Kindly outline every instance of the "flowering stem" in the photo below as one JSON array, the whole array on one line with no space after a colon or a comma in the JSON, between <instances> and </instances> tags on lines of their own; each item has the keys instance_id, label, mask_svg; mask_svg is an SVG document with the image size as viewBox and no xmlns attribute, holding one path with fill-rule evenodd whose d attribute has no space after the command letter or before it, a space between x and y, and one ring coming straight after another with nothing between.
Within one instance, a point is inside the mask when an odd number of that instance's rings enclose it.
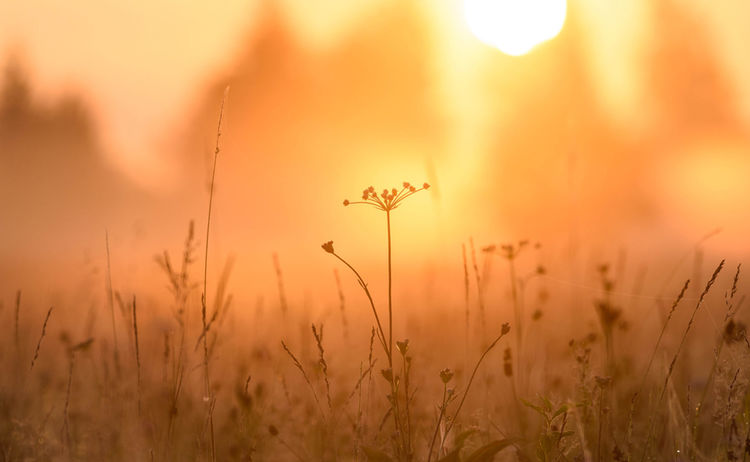
<instances>
[{"instance_id":1,"label":"flowering stem","mask_svg":"<svg viewBox=\"0 0 750 462\"><path fill-rule=\"evenodd\" d=\"M210 438L211 460L215 462L216 457L213 415L213 406L211 394L211 387L209 371L209 362L207 342L208 332L208 327L206 315L207 307L207 274L209 241L209 237L216 171L218 156L220 152L220 141L224 109L229 89L227 86L222 100L217 128L217 132L209 194L209 198L206 228L206 237L204 259L203 293L201 299L202 308L201 315L203 331L204 369L204 397L208 399L208 419L210 430Z\"/></svg>"},{"instance_id":2,"label":"flowering stem","mask_svg":"<svg viewBox=\"0 0 750 462\"><path fill-rule=\"evenodd\" d=\"M388 359L389 367L391 371L391 395L393 402L393 407L394 423L398 432L401 437L401 450L405 452L407 459L410 457L408 444L408 440L406 434L407 429L401 427L398 402L398 389L395 382L395 372L393 368L393 360L392 356L393 346L393 332L392 309L392 273L391 240L390 209L386 209L387 225L387 251L388 273L388 321L389 325L388 342ZM408 394L406 405L408 406Z\"/></svg>"},{"instance_id":3,"label":"flowering stem","mask_svg":"<svg viewBox=\"0 0 750 462\"><path fill-rule=\"evenodd\" d=\"M340 257L334 253L332 240L322 245L323 249L327 252L333 254L348 266L358 276L358 281L367 294L369 300L378 325L378 333L388 360L388 369L383 371L384 377L390 382L391 392L389 397L397 436L396 455L399 460L412 460L410 425L408 408L409 402L408 385L405 385L406 425L404 426L399 412L398 378L395 374L393 362L393 315L392 292L392 254L390 212L400 205L402 201L419 191L428 189L430 185L424 182L420 189L405 181L400 192L397 188L385 189L379 195L372 186L363 190L362 197L360 201L350 201L346 198L343 202L344 206L355 204L370 205L386 213L387 221L387 253L388 287L388 335L387 339L371 297L364 282L355 269ZM404 374L408 376L408 366L405 366Z\"/></svg>"},{"instance_id":4,"label":"flowering stem","mask_svg":"<svg viewBox=\"0 0 750 462\"><path fill-rule=\"evenodd\" d=\"M392 319L392 276L391 253L391 238L390 215L390 210L386 210L387 222L387 235L388 239L387 244L388 276L388 303L389 325L389 331L388 348L392 353L392 339L393 337L392 332L393 328Z\"/></svg>"}]
</instances>

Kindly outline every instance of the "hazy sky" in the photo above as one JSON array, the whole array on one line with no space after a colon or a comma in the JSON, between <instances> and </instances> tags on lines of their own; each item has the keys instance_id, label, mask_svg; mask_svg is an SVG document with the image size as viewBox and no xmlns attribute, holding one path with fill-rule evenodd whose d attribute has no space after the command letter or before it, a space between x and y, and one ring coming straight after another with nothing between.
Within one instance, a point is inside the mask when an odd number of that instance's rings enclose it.
<instances>
[{"instance_id":1,"label":"hazy sky","mask_svg":"<svg viewBox=\"0 0 750 462\"><path fill-rule=\"evenodd\" d=\"M82 92L104 127L104 140L116 164L147 184L159 184L159 153L205 84L234 55L242 38L251 33L260 0L226 0L219 2L162 0L144 1L83 0L72 2L57 0L7 0L0 2L0 56L19 53L33 76L38 96L57 95L70 91ZM605 2L598 0L574 0L569 3L580 9L588 36L589 61L600 97L616 118L637 130L641 116L643 79L637 68L638 53L647 48L650 40L650 20L647 0ZM486 59L483 47L469 34L463 20L460 0L418 1L433 21L443 63L439 63L445 98L450 98L456 110L477 115L477 97L465 84L467 74L474 72L478 52ZM737 91L745 120L750 120L750 73L746 52L750 37L750 2L743 0L724 0L719 7L707 0L684 2L706 22L722 63ZM282 4L295 32L308 46L324 48L337 40L359 15L366 15L373 5L391 0L370 0L354 2L335 0L282 0Z\"/></svg>"},{"instance_id":2,"label":"hazy sky","mask_svg":"<svg viewBox=\"0 0 750 462\"><path fill-rule=\"evenodd\" d=\"M34 90L40 99L72 92L83 95L100 125L99 133L112 162L147 189L169 188L167 153L185 124L184 116L196 114L196 99L205 96L207 86L215 84L217 76L231 68L240 50L245 50L260 12L261 0L224 0L220 2L163 0L146 1L82 0L0 0L0 63L11 53L20 56L32 76ZM438 57L433 78L439 85L435 92L449 112L451 128L444 151L454 153L455 164L441 166L454 177L443 181L444 190L463 191L466 179L474 179L487 150L486 142L494 101L481 94L477 78L499 52L483 45L469 32L462 15L461 0L413 0L426 14L434 30ZM570 8L580 12L586 61L597 96L623 131L631 130L634 139L647 122L643 109L648 103L646 76L639 64L659 30L653 29L652 0L607 1L603 0L570 0ZM702 153L680 167L669 203L677 204L675 214L697 216L695 225L691 223L689 242L694 240L693 226L704 233L708 226L726 225L726 215L745 221L746 207L733 197L747 197L738 187L747 181L737 165L748 165L747 147L728 146L738 162L708 163L717 146L691 146ZM726 77L733 86L746 126L750 126L750 63L746 58L750 34L750 2L746 0L723 0L719 9L709 0L686 0L681 3L704 22ZM378 4L407 0L278 0L297 38L310 48L323 50L335 44L352 28L376 14ZM746 248L747 221L734 227ZM648 169L675 172L674 165L658 165L658 158ZM221 250L222 222L219 218L213 238ZM431 247L444 236L435 233L435 242L419 237ZM675 227L684 227L682 221L671 220ZM695 215L694 210L707 211L713 214ZM473 226L493 233L496 228ZM711 179L703 186L696 178ZM420 182L420 175L405 178ZM222 248L234 248L234 240ZM370 170L359 175L373 176ZM502 61L512 67L513 60ZM736 203L737 210L726 208ZM178 234L185 228L181 221Z\"/></svg>"}]
</instances>

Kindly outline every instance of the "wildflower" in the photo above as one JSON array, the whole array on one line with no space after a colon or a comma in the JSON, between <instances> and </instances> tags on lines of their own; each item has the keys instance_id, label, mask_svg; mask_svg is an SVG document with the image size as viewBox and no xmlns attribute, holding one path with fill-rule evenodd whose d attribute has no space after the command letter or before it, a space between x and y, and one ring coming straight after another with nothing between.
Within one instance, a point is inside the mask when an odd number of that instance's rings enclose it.
<instances>
[{"instance_id":1,"label":"wildflower","mask_svg":"<svg viewBox=\"0 0 750 462\"><path fill-rule=\"evenodd\" d=\"M396 342L397 348L401 355L405 355L408 350L408 348L409 340L407 339L403 341L398 341Z\"/></svg>"},{"instance_id":2,"label":"wildflower","mask_svg":"<svg viewBox=\"0 0 750 462\"><path fill-rule=\"evenodd\" d=\"M507 323L503 323L501 329L501 334L504 335L508 334L510 331L510 324L506 322Z\"/></svg>"},{"instance_id":3,"label":"wildflower","mask_svg":"<svg viewBox=\"0 0 750 462\"><path fill-rule=\"evenodd\" d=\"M454 374L450 369L446 368L446 369L441 370L439 375L443 383L446 384L453 378Z\"/></svg>"},{"instance_id":4,"label":"wildflower","mask_svg":"<svg viewBox=\"0 0 750 462\"><path fill-rule=\"evenodd\" d=\"M333 254L334 252L333 241L329 241L321 245L321 247L328 253L329 253Z\"/></svg>"},{"instance_id":5,"label":"wildflower","mask_svg":"<svg viewBox=\"0 0 750 462\"><path fill-rule=\"evenodd\" d=\"M389 190L385 187L380 194L376 193L375 189L371 186L363 191L361 201L354 201L344 200L344 205L357 204L364 204L373 206L382 211L389 212L399 206L403 200L417 192L428 189L430 185L424 182L421 188L417 188L408 182L403 182L401 189L393 188Z\"/></svg>"}]
</instances>

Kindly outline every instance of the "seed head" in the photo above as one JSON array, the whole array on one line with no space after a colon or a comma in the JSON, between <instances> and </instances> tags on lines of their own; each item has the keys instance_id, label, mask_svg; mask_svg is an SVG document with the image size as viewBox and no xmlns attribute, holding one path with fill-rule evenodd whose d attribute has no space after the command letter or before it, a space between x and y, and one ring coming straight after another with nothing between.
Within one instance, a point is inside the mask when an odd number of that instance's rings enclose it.
<instances>
[{"instance_id":1,"label":"seed head","mask_svg":"<svg viewBox=\"0 0 750 462\"><path fill-rule=\"evenodd\" d=\"M409 340L407 339L403 341L398 341L396 342L398 350L401 355L406 355L406 354L408 350Z\"/></svg>"},{"instance_id":2,"label":"seed head","mask_svg":"<svg viewBox=\"0 0 750 462\"><path fill-rule=\"evenodd\" d=\"M443 383L446 384L453 378L454 374L450 369L447 368L440 371L440 377Z\"/></svg>"},{"instance_id":3,"label":"seed head","mask_svg":"<svg viewBox=\"0 0 750 462\"><path fill-rule=\"evenodd\" d=\"M503 323L501 329L501 334L504 335L508 334L509 333L511 328L509 323L505 322L507 323Z\"/></svg>"},{"instance_id":4,"label":"seed head","mask_svg":"<svg viewBox=\"0 0 750 462\"><path fill-rule=\"evenodd\" d=\"M333 254L334 252L333 241L329 241L321 245L322 248L328 253L329 253Z\"/></svg>"}]
</instances>

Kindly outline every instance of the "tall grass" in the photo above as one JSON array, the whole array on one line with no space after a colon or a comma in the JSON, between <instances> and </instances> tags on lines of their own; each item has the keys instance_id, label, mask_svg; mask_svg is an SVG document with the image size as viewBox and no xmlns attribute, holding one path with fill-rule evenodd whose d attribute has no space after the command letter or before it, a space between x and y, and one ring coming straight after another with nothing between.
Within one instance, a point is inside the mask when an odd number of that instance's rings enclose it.
<instances>
[{"instance_id":1,"label":"tall grass","mask_svg":"<svg viewBox=\"0 0 750 462\"><path fill-rule=\"evenodd\" d=\"M271 460L488 462L502 451L507 460L573 461L578 460L746 460L750 446L750 347L739 264L721 299L723 260L712 273L699 275L707 283L691 297L689 282L672 287L660 325L627 328L648 315L621 301L629 293L621 270L615 280L607 265L589 268L590 285L574 288L576 305L569 306L552 290L544 316L528 315L533 305L525 296L531 276L538 283L553 282L554 266L541 272L518 255L528 244L483 247L486 268L493 253L506 258L509 277L496 281L500 295L492 294L487 271L481 276L473 239L450 262L461 277L437 302L400 304L398 295L411 282L395 277L396 245L404 237L393 230L394 219L410 219L394 213L410 196L429 188L409 185L376 193L373 187L363 190L362 200L345 204L368 205L383 213L384 275L388 284L378 290L328 241L321 246L346 273L335 272L336 290L332 300L318 300L326 310L295 309L269 315L242 306L228 314L232 298L227 285L232 261L226 264L208 301L211 218L224 109L222 103L209 193L202 274L193 275L198 246L192 221L175 264L166 250L156 258L168 288L157 296L127 296L113 287L108 233L104 295L96 289L90 320L83 323L78 313L87 299L58 297L53 308L31 302L37 298L18 291L4 295L16 309L2 311L0 349L0 460ZM278 277L276 287L283 308L287 303L277 259L265 269ZM127 330L131 355L118 355L117 328ZM345 274L351 275L362 294L353 298ZM127 323L116 325L114 295ZM572 331L561 327L563 317L571 318ZM721 322L712 331L710 322L718 313ZM678 309L687 302L693 304L692 312ZM330 308L342 321L330 322ZM477 302L472 301L472 270ZM442 259L452 253L437 249ZM397 326L411 326L399 334Z\"/></svg>"}]
</instances>

